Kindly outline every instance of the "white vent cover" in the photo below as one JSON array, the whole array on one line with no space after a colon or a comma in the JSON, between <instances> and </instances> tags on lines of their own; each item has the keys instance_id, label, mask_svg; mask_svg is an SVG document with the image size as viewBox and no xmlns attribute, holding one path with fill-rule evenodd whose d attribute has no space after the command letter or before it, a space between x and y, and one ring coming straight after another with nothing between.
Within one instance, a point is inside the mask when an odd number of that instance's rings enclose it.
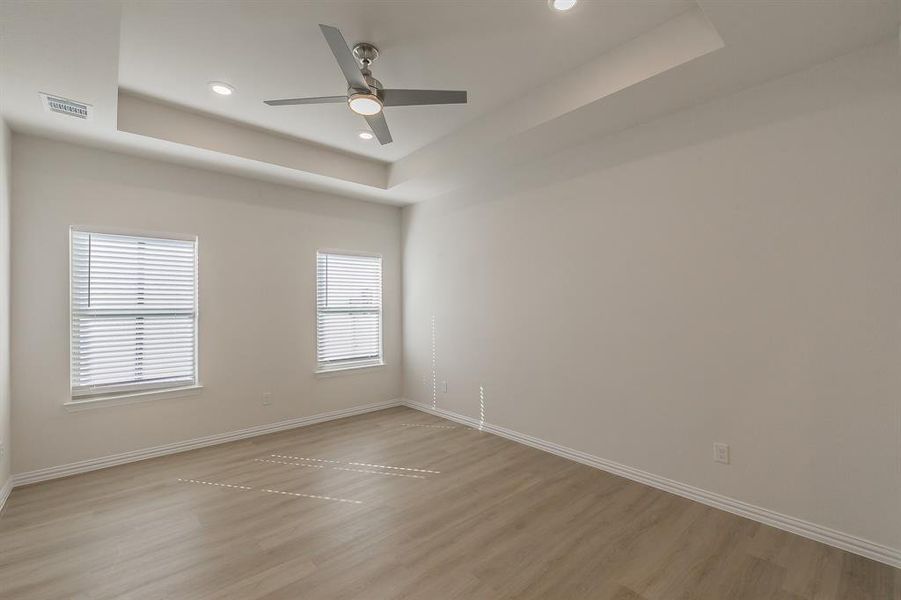
<instances>
[{"instance_id":1,"label":"white vent cover","mask_svg":"<svg viewBox=\"0 0 901 600\"><path fill-rule=\"evenodd\" d=\"M93 114L92 105L45 93L40 93L41 98L46 111L62 114L87 120L92 119Z\"/></svg>"}]
</instances>

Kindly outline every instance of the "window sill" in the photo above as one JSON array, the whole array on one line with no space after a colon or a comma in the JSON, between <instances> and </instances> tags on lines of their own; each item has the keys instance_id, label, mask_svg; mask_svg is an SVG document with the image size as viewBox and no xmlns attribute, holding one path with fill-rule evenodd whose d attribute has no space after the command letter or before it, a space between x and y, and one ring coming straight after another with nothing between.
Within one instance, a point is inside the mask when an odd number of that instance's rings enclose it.
<instances>
[{"instance_id":1,"label":"window sill","mask_svg":"<svg viewBox=\"0 0 901 600\"><path fill-rule=\"evenodd\" d=\"M346 375L362 371L378 369L385 366L384 362L374 364L358 365L351 365L327 369L320 369L315 371L315 375L318 377L327 377L339 375Z\"/></svg>"},{"instance_id":2,"label":"window sill","mask_svg":"<svg viewBox=\"0 0 901 600\"><path fill-rule=\"evenodd\" d=\"M79 400L71 400L63 404L64 408L69 411L77 411L96 408L137 403L153 400L178 398L198 395L204 387L198 384L189 386L132 392Z\"/></svg>"}]
</instances>

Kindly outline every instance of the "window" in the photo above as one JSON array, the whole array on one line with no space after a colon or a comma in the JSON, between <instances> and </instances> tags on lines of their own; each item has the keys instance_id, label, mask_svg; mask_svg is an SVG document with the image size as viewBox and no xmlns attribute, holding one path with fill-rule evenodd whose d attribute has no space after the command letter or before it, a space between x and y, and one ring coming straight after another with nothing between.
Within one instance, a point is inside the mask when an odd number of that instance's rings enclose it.
<instances>
[{"instance_id":1,"label":"window","mask_svg":"<svg viewBox=\"0 0 901 600\"><path fill-rule=\"evenodd\" d=\"M317 257L317 354L319 372L377 365L382 365L381 257L373 256L318 252Z\"/></svg>"},{"instance_id":2,"label":"window","mask_svg":"<svg viewBox=\"0 0 901 600\"><path fill-rule=\"evenodd\" d=\"M101 233L72 229L71 234L71 390L73 400L85 400L112 394L197 385L197 265L196 238L189 240Z\"/></svg>"}]
</instances>

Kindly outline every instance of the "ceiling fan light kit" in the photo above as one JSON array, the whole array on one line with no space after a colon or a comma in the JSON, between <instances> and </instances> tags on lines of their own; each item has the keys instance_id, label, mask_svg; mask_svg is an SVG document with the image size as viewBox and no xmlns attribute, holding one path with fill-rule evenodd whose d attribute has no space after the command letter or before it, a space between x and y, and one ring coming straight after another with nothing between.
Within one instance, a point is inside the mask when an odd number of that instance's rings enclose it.
<instances>
[{"instance_id":1,"label":"ceiling fan light kit","mask_svg":"<svg viewBox=\"0 0 901 600\"><path fill-rule=\"evenodd\" d=\"M369 116L377 114L382 110L383 104L376 94L362 93L353 93L348 95L348 104L351 110L356 113L365 116Z\"/></svg>"},{"instance_id":2,"label":"ceiling fan light kit","mask_svg":"<svg viewBox=\"0 0 901 600\"><path fill-rule=\"evenodd\" d=\"M467 91L441 90L384 89L381 83L373 77L369 67L380 55L379 50L371 43L359 43L350 49L340 31L333 26L319 25L321 30L348 84L347 94L343 96L333 96L306 98L294 98L263 101L270 106L281 106L334 103L346 101L351 111L364 117L372 132L382 145L393 142L383 111L384 106L414 106L448 104L465 104L468 100Z\"/></svg>"}]
</instances>

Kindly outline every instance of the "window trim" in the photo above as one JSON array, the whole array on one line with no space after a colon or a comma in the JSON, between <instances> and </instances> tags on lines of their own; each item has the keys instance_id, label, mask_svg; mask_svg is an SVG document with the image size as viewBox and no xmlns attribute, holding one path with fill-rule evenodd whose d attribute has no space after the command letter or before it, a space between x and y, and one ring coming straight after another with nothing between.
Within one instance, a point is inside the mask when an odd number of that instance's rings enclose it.
<instances>
[{"instance_id":1,"label":"window trim","mask_svg":"<svg viewBox=\"0 0 901 600\"><path fill-rule=\"evenodd\" d=\"M69 387L68 400L62 404L67 410L136 402L153 399L193 395L203 389L200 377L200 359L199 348L200 314L199 305L200 283L199 271L200 251L199 236L195 235L99 226L71 225L68 232L68 313L69 336L68 354L69 370L68 383ZM104 387L103 391L89 390L75 390L73 386L73 360L74 356L73 321L74 314L73 297L73 236L75 232L138 237L154 238L166 240L185 241L194 243L194 374L193 381L182 381L165 384L156 383L112 385Z\"/></svg>"},{"instance_id":2,"label":"window trim","mask_svg":"<svg viewBox=\"0 0 901 600\"><path fill-rule=\"evenodd\" d=\"M204 385L193 385L150 390L138 391L120 394L94 396L84 399L66 401L63 405L69 412L118 405L138 403L153 400L172 399L199 395L203 389Z\"/></svg>"},{"instance_id":3,"label":"window trim","mask_svg":"<svg viewBox=\"0 0 901 600\"><path fill-rule=\"evenodd\" d=\"M314 360L316 367L313 374L319 377L326 377L332 375L344 374L380 368L386 365L384 351L384 256L380 253L330 248L319 248L315 251L313 264L315 285L313 287L314 311L314 325L315 353ZM378 258L380 271L379 302L378 316L379 320L379 358L366 361L349 362L324 368L319 360L318 350L319 342L319 315L318 292L319 288L318 265L318 258L320 254L332 254L361 257Z\"/></svg>"},{"instance_id":4,"label":"window trim","mask_svg":"<svg viewBox=\"0 0 901 600\"><path fill-rule=\"evenodd\" d=\"M348 364L343 366L336 366L329 368L317 368L314 372L315 375L320 376L328 376L328 375L344 373L351 371L355 371L371 369L377 369L386 365L383 358L377 362L367 363Z\"/></svg>"}]
</instances>

